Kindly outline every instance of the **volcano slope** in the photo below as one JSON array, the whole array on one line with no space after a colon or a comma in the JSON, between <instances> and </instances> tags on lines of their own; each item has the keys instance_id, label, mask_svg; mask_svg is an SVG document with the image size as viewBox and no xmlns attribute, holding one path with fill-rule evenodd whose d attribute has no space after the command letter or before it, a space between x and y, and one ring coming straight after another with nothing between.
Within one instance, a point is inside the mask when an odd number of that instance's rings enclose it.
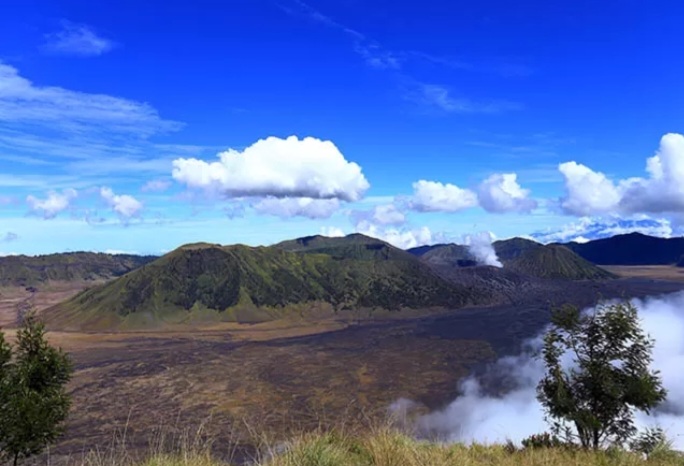
<instances>
[{"instance_id":1,"label":"volcano slope","mask_svg":"<svg viewBox=\"0 0 684 466\"><path fill-rule=\"evenodd\" d=\"M250 323L267 321L310 312L345 313L351 317L360 312L389 311L404 309L454 309L470 305L492 303L492 294L488 290L447 280L414 256L384 243L375 241L371 243L350 245L341 241L337 252L292 252L279 247L224 246L205 244L196 244L184 246L111 282L91 288L69 300L45 311L44 315L50 328L68 330L102 330L159 328L169 324L192 324L223 321Z\"/></svg>"}]
</instances>

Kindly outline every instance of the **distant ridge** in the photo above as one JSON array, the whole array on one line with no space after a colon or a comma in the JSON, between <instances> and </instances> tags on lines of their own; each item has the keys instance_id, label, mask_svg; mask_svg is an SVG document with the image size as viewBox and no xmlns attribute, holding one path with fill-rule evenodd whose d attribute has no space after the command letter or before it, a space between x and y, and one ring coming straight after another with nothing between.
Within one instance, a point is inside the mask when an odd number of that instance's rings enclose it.
<instances>
[{"instance_id":1,"label":"distant ridge","mask_svg":"<svg viewBox=\"0 0 684 466\"><path fill-rule=\"evenodd\" d=\"M277 243L272 247L286 251L321 254L325 254L337 259L378 260L415 260L412 254L379 239L356 233L341 237L327 237L319 235L309 236Z\"/></svg>"},{"instance_id":2,"label":"distant ridge","mask_svg":"<svg viewBox=\"0 0 684 466\"><path fill-rule=\"evenodd\" d=\"M672 238L662 238L650 236L635 232L627 234L618 235L608 238L594 240L584 243L571 242L562 244L588 261L602 265L676 265L684 254L684 238L680 237Z\"/></svg>"},{"instance_id":3,"label":"distant ridge","mask_svg":"<svg viewBox=\"0 0 684 466\"><path fill-rule=\"evenodd\" d=\"M108 279L122 275L156 259L156 256L142 256L126 254L112 254L88 252L69 252L35 256L28 256L20 255L0 257L0 286L33 286L50 281L80 281Z\"/></svg>"},{"instance_id":4,"label":"distant ridge","mask_svg":"<svg viewBox=\"0 0 684 466\"><path fill-rule=\"evenodd\" d=\"M575 280L615 278L615 276L582 258L569 249L558 245L544 245L528 239L520 238L514 238L505 240L493 242L494 249L505 270L538 278ZM471 266L477 262L466 246L454 244L442 244L429 247L415 248L409 250L423 261L442 270L446 267L453 267L457 268Z\"/></svg>"},{"instance_id":5,"label":"distant ridge","mask_svg":"<svg viewBox=\"0 0 684 466\"><path fill-rule=\"evenodd\" d=\"M590 280L616 278L615 275L591 263L564 246L558 245L547 245L527 250L513 259L504 263L505 268L540 278L574 280Z\"/></svg>"}]
</instances>

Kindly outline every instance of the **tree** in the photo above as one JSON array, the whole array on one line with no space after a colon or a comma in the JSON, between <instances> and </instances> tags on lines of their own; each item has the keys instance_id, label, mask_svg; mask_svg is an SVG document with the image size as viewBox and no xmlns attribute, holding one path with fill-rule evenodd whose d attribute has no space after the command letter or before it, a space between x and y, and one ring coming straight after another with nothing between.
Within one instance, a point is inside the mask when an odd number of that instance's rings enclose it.
<instances>
[{"instance_id":1,"label":"tree","mask_svg":"<svg viewBox=\"0 0 684 466\"><path fill-rule=\"evenodd\" d=\"M73 369L68 356L60 349L55 349L46 342L44 325L29 313L17 333L16 349L5 343L4 335L0 332L0 454L11 461L16 465L20 459L39 453L48 445L54 442L61 433L70 407L70 400L65 388Z\"/></svg>"},{"instance_id":2,"label":"tree","mask_svg":"<svg viewBox=\"0 0 684 466\"><path fill-rule=\"evenodd\" d=\"M592 313L581 313L575 306L565 306L553 313L551 328L544 338L542 357L546 366L546 373L537 387L537 397L545 410L547 419L556 435L564 435L568 441L579 440L582 447L597 449L607 445L621 445L636 433L633 421L634 410L649 411L665 400L666 394L658 373L649 369L652 359L651 354L654 342L641 330L636 307L629 302L613 304L599 304ZM572 363L568 364L567 358L572 358Z\"/></svg>"}]
</instances>

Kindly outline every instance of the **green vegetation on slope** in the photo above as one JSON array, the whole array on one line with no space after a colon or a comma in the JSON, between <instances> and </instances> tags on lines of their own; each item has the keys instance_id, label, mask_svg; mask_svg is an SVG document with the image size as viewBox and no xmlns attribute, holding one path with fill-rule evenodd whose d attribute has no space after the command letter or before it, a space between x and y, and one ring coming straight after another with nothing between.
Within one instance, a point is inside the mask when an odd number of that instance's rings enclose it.
<instances>
[{"instance_id":1,"label":"green vegetation on slope","mask_svg":"<svg viewBox=\"0 0 684 466\"><path fill-rule=\"evenodd\" d=\"M526 274L541 278L577 280L590 279L601 279L616 278L613 274L585 260L564 246L554 245L547 245L530 249L511 260L504 263L504 267L520 273Z\"/></svg>"},{"instance_id":2,"label":"green vegetation on slope","mask_svg":"<svg viewBox=\"0 0 684 466\"><path fill-rule=\"evenodd\" d=\"M0 286L32 286L49 281L77 281L107 279L122 275L156 259L156 256L114 255L110 254L86 252L74 252L35 256L22 256L24 255L0 257Z\"/></svg>"},{"instance_id":3,"label":"green vegetation on slope","mask_svg":"<svg viewBox=\"0 0 684 466\"><path fill-rule=\"evenodd\" d=\"M511 239L496 241L492 243L498 258L504 263L517 258L526 252L534 250L543 246L543 245L532 240L516 237Z\"/></svg>"},{"instance_id":4,"label":"green vegetation on slope","mask_svg":"<svg viewBox=\"0 0 684 466\"><path fill-rule=\"evenodd\" d=\"M190 313L203 313L213 319L245 321L269 320L280 316L288 307L315 302L329 303L335 309L376 308L394 310L404 307L417 309L434 307L455 308L488 301L486 292L451 283L441 278L425 264L408 254L399 259L344 259L325 254L294 253L273 247L222 246L195 244L179 248L157 260L111 282L86 290L73 298L46 311L47 321L55 327L95 328L116 326L126 319L134 326L184 321Z\"/></svg>"},{"instance_id":5,"label":"green vegetation on slope","mask_svg":"<svg viewBox=\"0 0 684 466\"><path fill-rule=\"evenodd\" d=\"M279 243L272 247L288 251L318 254L325 254L337 259L380 260L413 260L413 256L408 252L395 247L383 241L360 234L351 234L344 237L327 237L319 235L304 237Z\"/></svg>"}]
</instances>

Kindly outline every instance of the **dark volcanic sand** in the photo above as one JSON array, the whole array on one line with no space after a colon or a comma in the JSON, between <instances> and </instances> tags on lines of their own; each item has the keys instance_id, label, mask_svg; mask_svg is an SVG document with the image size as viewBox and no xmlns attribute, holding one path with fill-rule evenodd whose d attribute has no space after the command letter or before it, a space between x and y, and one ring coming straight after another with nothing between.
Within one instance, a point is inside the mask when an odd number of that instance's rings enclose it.
<instances>
[{"instance_id":1,"label":"dark volcanic sand","mask_svg":"<svg viewBox=\"0 0 684 466\"><path fill-rule=\"evenodd\" d=\"M462 309L437 316L369 322L335 331L308 336L257 342L233 342L230 337L206 339L189 333L186 337L132 338L117 346L94 344L73 354L77 370L72 386L74 405L66 436L54 451L58 456L67 453L79 458L83 451L108 445L116 430L127 426L127 443L132 450L145 451L156 427L178 432L180 426L191 428L208 419L206 429L213 438L217 454L227 457L233 440L246 444L254 443L245 426L257 431L266 430L281 438L294 428L310 428L322 423L348 422L362 424L369 417L383 414L391 403L401 397L417 400L432 410L451 400L457 395L458 380L505 354L517 353L523 340L536 335L548 321L551 306L570 302L582 307L594 304L600 296L604 298L653 296L684 290L684 283L636 279L623 279L609 282L555 283L545 292L530 292L513 303L489 308Z\"/></svg>"}]
</instances>

